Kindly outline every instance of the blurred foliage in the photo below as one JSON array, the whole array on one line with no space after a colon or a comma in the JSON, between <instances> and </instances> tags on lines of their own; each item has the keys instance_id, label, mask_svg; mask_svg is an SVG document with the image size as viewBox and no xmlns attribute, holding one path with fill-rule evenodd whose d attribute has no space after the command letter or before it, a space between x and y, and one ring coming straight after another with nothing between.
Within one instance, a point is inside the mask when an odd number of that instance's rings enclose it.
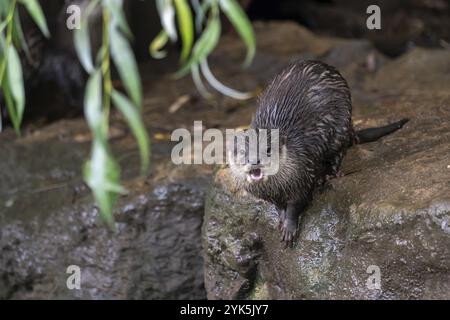
<instances>
[{"instance_id":1,"label":"blurred foliage","mask_svg":"<svg viewBox=\"0 0 450 320\"><path fill-rule=\"evenodd\" d=\"M176 42L179 36L182 46L180 61L182 65L176 76L181 77L190 72L199 92L208 99L211 95L204 86L201 78L202 74L207 82L215 89L225 95L238 99L247 99L251 97L251 93L242 93L227 87L218 81L213 75L208 65L207 58L216 47L220 38L221 28L220 12L224 13L236 30L244 42L247 48L247 54L243 66L247 66L252 62L256 49L255 38L252 26L244 11L236 0L192 0L190 6L187 0L156 0L158 10L163 29L150 45L150 54L155 58L164 58L167 52L162 50L169 40ZM198 38L194 44L195 33ZM191 5L195 14L191 13Z\"/></svg>"},{"instance_id":2,"label":"blurred foliage","mask_svg":"<svg viewBox=\"0 0 450 320\"><path fill-rule=\"evenodd\" d=\"M85 117L93 135L91 157L86 163L83 170L86 183L91 189L102 216L109 225L113 226L113 208L118 194L126 193L125 189L120 183L120 168L111 151L108 141L110 110L112 105L123 115L137 141L140 153L142 175L148 172L150 157L150 141L141 116L142 102L142 87L137 64L130 43L132 36L123 8L123 0L92 0L83 11L80 28L74 31L74 44L81 64L89 76L86 87L84 105ZM199 91L205 97L211 96L203 84L202 75L213 88L226 95L239 99L248 99L251 95L228 88L216 79L209 68L207 58L218 44L221 31L220 12L224 13L248 47L244 66L249 66L255 54L255 39L252 27L245 13L236 0L155 0L163 29L150 45L150 54L156 58L163 58L167 55L163 48L170 41L180 41L182 45L180 60L181 66L176 75L182 77L190 72ZM28 48L21 27L17 6L22 4L46 38L50 35L43 12L37 0L0 0L0 83L9 117L17 134L19 134L25 106L25 93L21 59L18 53L23 51L29 59ZM93 56L91 45L89 23L91 16L100 10L103 23L101 48ZM114 88L111 78L111 67L112 63L117 70L125 92L120 92Z\"/></svg>"},{"instance_id":3,"label":"blurred foliage","mask_svg":"<svg viewBox=\"0 0 450 320\"><path fill-rule=\"evenodd\" d=\"M141 158L141 171L144 175L148 170L150 158L150 141L141 117L142 89L138 67L130 44L131 32L124 15L121 0L95 0L90 2L81 19L81 27L75 31L74 38L75 47L81 62L89 76L86 88L84 106L86 119L93 135L91 158L85 165L84 172L85 181L91 189L98 205L101 213L107 223L112 226L113 222L112 210L118 194L127 192L120 184L120 169L110 150L108 142L109 119L111 104L123 115L137 140ZM97 59L93 62L89 30L89 19L91 14L97 10L102 10L103 27L102 44L97 55ZM116 90L113 86L111 79L111 59L116 68L120 78L125 87L126 95Z\"/></svg>"},{"instance_id":4,"label":"blurred foliage","mask_svg":"<svg viewBox=\"0 0 450 320\"><path fill-rule=\"evenodd\" d=\"M42 10L37 0L1 0L0 5L0 85L2 90L9 117L17 134L20 134L20 127L23 117L25 105L25 94L22 67L20 57L18 51L23 50L27 55L27 59L30 59L26 42L22 30L17 5L23 5L43 34L48 37L49 33ZM0 116L0 130L2 125Z\"/></svg>"}]
</instances>

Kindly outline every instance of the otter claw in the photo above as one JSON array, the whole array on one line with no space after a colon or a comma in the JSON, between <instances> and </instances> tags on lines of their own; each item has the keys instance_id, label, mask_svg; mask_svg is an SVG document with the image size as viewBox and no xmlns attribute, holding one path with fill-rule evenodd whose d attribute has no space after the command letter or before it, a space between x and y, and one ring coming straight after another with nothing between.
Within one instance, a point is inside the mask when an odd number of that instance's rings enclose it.
<instances>
[{"instance_id":1,"label":"otter claw","mask_svg":"<svg viewBox=\"0 0 450 320\"><path fill-rule=\"evenodd\" d=\"M284 247L287 248L293 248L294 243L293 239L293 235L291 234L282 236L280 243L281 242L284 242Z\"/></svg>"},{"instance_id":2,"label":"otter claw","mask_svg":"<svg viewBox=\"0 0 450 320\"><path fill-rule=\"evenodd\" d=\"M292 219L287 216L287 214L286 210L280 210L278 211L279 215L279 223L278 227L281 232L280 242L284 242L286 248L295 246L294 245L294 240L296 236L297 232L297 219Z\"/></svg>"},{"instance_id":3,"label":"otter claw","mask_svg":"<svg viewBox=\"0 0 450 320\"><path fill-rule=\"evenodd\" d=\"M281 210L278 212L279 216L279 220L278 229L281 230L283 229L283 225L285 220L285 210Z\"/></svg>"},{"instance_id":4,"label":"otter claw","mask_svg":"<svg viewBox=\"0 0 450 320\"><path fill-rule=\"evenodd\" d=\"M294 241L296 234L296 229L293 233L291 230L288 230L289 228L290 227L285 224L287 223L283 223L282 228L280 242L284 242L286 248L291 247L291 249L294 245Z\"/></svg>"}]
</instances>

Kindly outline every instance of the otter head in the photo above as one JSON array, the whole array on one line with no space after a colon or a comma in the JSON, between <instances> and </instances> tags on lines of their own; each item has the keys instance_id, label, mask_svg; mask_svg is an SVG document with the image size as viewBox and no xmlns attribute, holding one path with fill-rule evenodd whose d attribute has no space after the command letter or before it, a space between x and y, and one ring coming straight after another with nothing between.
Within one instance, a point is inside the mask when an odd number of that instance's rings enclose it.
<instances>
[{"instance_id":1,"label":"otter head","mask_svg":"<svg viewBox=\"0 0 450 320\"><path fill-rule=\"evenodd\" d=\"M228 144L228 162L233 175L238 182L250 184L256 184L263 183L271 179L271 176L276 176L278 172L285 162L287 153L286 148L286 136L280 137L277 129L268 130L260 129L249 129L244 131L236 133L233 138Z\"/></svg>"}]
</instances>

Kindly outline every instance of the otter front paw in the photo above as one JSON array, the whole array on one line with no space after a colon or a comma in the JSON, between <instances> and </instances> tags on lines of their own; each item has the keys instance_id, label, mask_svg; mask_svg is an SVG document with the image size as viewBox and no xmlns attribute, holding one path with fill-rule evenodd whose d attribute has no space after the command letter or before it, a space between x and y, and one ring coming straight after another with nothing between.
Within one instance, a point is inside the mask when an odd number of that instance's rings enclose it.
<instances>
[{"instance_id":1,"label":"otter front paw","mask_svg":"<svg viewBox=\"0 0 450 320\"><path fill-rule=\"evenodd\" d=\"M284 219L284 220L281 225L281 237L280 241L285 243L286 247L293 247L295 238L297 234L297 221L294 221L290 219Z\"/></svg>"},{"instance_id":2,"label":"otter front paw","mask_svg":"<svg viewBox=\"0 0 450 320\"><path fill-rule=\"evenodd\" d=\"M300 214L306 206L307 202L302 200L295 201L289 201L285 209L278 208L280 222L279 227L281 231L281 241L288 247L293 247L295 238L296 238L299 219Z\"/></svg>"}]
</instances>

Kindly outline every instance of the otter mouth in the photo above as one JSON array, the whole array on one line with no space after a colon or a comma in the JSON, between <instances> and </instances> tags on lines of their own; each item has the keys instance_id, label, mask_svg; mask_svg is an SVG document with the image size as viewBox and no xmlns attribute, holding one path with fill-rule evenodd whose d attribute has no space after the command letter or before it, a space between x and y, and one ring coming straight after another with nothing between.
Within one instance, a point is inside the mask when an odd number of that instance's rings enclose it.
<instances>
[{"instance_id":1,"label":"otter mouth","mask_svg":"<svg viewBox=\"0 0 450 320\"><path fill-rule=\"evenodd\" d=\"M250 178L254 181L258 181L262 179L263 176L262 171L260 168L250 169L249 174Z\"/></svg>"}]
</instances>

